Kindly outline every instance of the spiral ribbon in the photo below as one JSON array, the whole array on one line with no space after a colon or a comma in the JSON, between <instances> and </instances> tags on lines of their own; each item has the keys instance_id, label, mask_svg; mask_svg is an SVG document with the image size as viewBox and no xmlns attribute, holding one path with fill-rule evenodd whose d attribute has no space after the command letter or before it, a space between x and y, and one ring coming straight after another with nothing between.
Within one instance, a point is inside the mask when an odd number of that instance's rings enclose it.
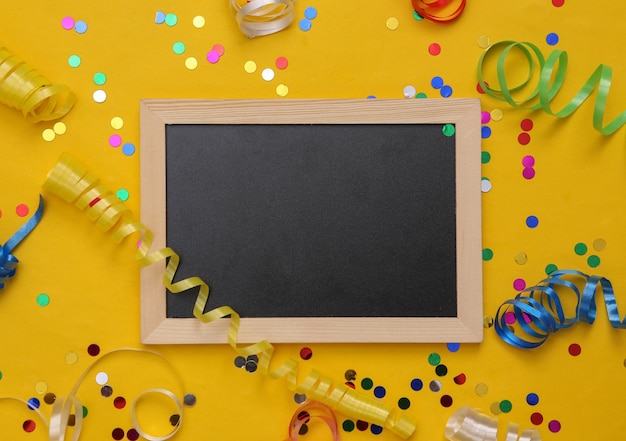
<instances>
[{"instance_id":1,"label":"spiral ribbon","mask_svg":"<svg viewBox=\"0 0 626 441\"><path fill-rule=\"evenodd\" d=\"M284 441L297 441L299 437L299 432L302 426L308 423L311 418L317 418L322 420L327 425L330 430L333 441L340 441L340 436L337 421L334 412L327 406L316 401L307 401L297 408L290 422L289 429L289 437Z\"/></svg>"},{"instance_id":2,"label":"spiral ribbon","mask_svg":"<svg viewBox=\"0 0 626 441\"><path fill-rule=\"evenodd\" d=\"M14 276L18 260L15 256L11 254L12 250L37 226L43 214L44 206L43 196L40 196L38 208L31 218L14 233L12 237L8 239L4 245L0 245L0 289L4 288L5 281L10 277Z\"/></svg>"},{"instance_id":3,"label":"spiral ribbon","mask_svg":"<svg viewBox=\"0 0 626 441\"><path fill-rule=\"evenodd\" d=\"M240 315L229 306L223 306L204 312L206 307L209 295L209 287L200 277L191 277L173 283L174 276L179 265L180 257L175 251L168 247L150 252L151 245L153 241L153 233L140 222L133 221L130 210L70 155L64 153L50 173L44 184L44 188L67 202L72 203L81 210L87 210L87 215L104 232L112 231L112 238L118 243L133 233L140 233L141 243L135 257L143 267L163 260L167 262L162 282L169 291L175 294L197 287L199 291L195 303L193 313L196 318L205 323L209 323L221 318L229 317L228 340L230 346L240 355L245 356L259 354L259 371L273 379L285 378L289 389L305 395L312 400L318 401L341 413L353 418L367 421L385 427L395 434L405 439L412 435L416 428L415 422L407 414L396 415L395 410L375 399L341 384L333 388L331 378L313 370L298 384L298 362L291 358L270 372L270 364L274 348L268 341L263 341L243 347L238 347L237 338L240 322Z\"/></svg>"},{"instance_id":4,"label":"spiral ribbon","mask_svg":"<svg viewBox=\"0 0 626 441\"><path fill-rule=\"evenodd\" d=\"M439 23L443 24L452 22L460 16L466 5L466 0L412 0L412 4L415 11L423 18L435 23ZM447 11L452 3L458 3L455 9L450 12Z\"/></svg>"},{"instance_id":5,"label":"spiral ribbon","mask_svg":"<svg viewBox=\"0 0 626 441\"><path fill-rule=\"evenodd\" d=\"M445 430L445 436L448 441L493 441L502 440L498 433L498 420L492 418L483 414L477 410L464 406L454 412L447 422ZM520 435L519 430L519 426L514 423L509 423L507 427L505 441L542 441L538 431L534 429L524 429Z\"/></svg>"},{"instance_id":6,"label":"spiral ribbon","mask_svg":"<svg viewBox=\"0 0 626 441\"><path fill-rule=\"evenodd\" d=\"M0 46L0 102L18 110L22 110L23 115L34 122L54 120L60 118L69 112L75 101L75 95L66 85L53 85L34 68L14 55L7 48Z\"/></svg>"},{"instance_id":7,"label":"spiral ribbon","mask_svg":"<svg viewBox=\"0 0 626 441\"><path fill-rule=\"evenodd\" d=\"M557 270L536 285L525 289L514 298L505 302L498 308L494 322L496 333L507 343L516 347L528 349L537 347L544 343L551 334L563 328L567 328L581 321L591 324L595 321L596 313L595 293L600 289L605 302L609 320L613 328L626 328L626 317L621 320L611 282L607 278L596 276L590 276L575 270ZM574 310L568 316L563 305L562 297L557 290L565 290L575 297L576 303ZM505 314L512 309L519 327L526 334L519 337L507 323ZM584 282L584 286L581 292L575 281Z\"/></svg>"},{"instance_id":8,"label":"spiral ribbon","mask_svg":"<svg viewBox=\"0 0 626 441\"><path fill-rule=\"evenodd\" d=\"M568 54L562 50L553 50L546 60L537 45L527 42L501 41L490 46L484 51L479 60L478 67L478 80L479 84L488 96L506 102L515 108L529 110L541 109L547 114L560 118L565 118L577 110L597 87L597 92L593 115L593 127L605 136L613 133L626 123L626 109L612 121L604 125L606 106L612 79L612 68L603 64L599 65L569 103L558 111L553 110L550 104L560 90L564 83L568 62ZM518 84L510 86L505 71L505 65L507 58L513 50L519 51L525 58L528 64L528 74L524 80ZM494 87L484 80L484 65L486 60L493 57L495 53L499 53L497 60L496 74L498 85ZM513 97L514 93L529 85L537 68L539 72L538 84L527 97L517 100Z\"/></svg>"},{"instance_id":9,"label":"spiral ribbon","mask_svg":"<svg viewBox=\"0 0 626 441\"><path fill-rule=\"evenodd\" d=\"M250 38L271 34L282 30L290 25L294 18L294 6L295 0L230 0L230 9L241 31Z\"/></svg>"}]
</instances>

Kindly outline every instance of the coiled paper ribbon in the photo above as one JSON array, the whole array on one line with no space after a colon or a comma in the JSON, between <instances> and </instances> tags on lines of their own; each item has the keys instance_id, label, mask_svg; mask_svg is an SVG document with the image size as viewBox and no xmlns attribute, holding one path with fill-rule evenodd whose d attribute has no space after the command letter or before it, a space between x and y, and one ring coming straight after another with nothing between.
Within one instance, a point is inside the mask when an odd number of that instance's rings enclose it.
<instances>
[{"instance_id":1,"label":"coiled paper ribbon","mask_svg":"<svg viewBox=\"0 0 626 441\"><path fill-rule=\"evenodd\" d=\"M4 245L0 245L0 289L4 288L5 281L15 274L17 264L19 261L15 256L11 254L12 250L37 226L43 214L44 206L43 196L40 196L38 208L28 221L14 233L12 237L8 239Z\"/></svg>"},{"instance_id":2,"label":"coiled paper ribbon","mask_svg":"<svg viewBox=\"0 0 626 441\"><path fill-rule=\"evenodd\" d=\"M595 321L596 313L595 293L600 289L605 302L609 320L614 328L626 328L626 317L621 321L612 285L607 278L596 276L590 276L575 270L559 270L554 272L535 286L527 288L518 294L515 298L504 302L497 310L495 321L495 329L498 335L507 343L517 347L528 349L537 347L544 343L550 335L560 329L567 328L581 321L591 324ZM519 326L525 335L519 336L510 328L506 321L506 314L512 309ZM572 299L566 299L557 290L564 290L571 295L575 296L576 303L574 311L567 315L563 303L567 302L572 303ZM576 282L584 282L582 293Z\"/></svg>"},{"instance_id":3,"label":"coiled paper ribbon","mask_svg":"<svg viewBox=\"0 0 626 441\"><path fill-rule=\"evenodd\" d=\"M23 115L34 122L54 120L62 117L71 109L75 101L75 95L66 85L53 85L34 68L14 55L7 48L0 46L0 102L18 110L22 111Z\"/></svg>"},{"instance_id":4,"label":"coiled paper ribbon","mask_svg":"<svg viewBox=\"0 0 626 441\"><path fill-rule=\"evenodd\" d=\"M466 406L465 406L454 412L446 424L445 433L446 439L450 441L496 441L498 440L498 420L492 418ZM514 423L509 423L507 428L505 441L542 441L538 431L534 429L526 429L519 433L519 426Z\"/></svg>"},{"instance_id":5,"label":"coiled paper ribbon","mask_svg":"<svg viewBox=\"0 0 626 441\"><path fill-rule=\"evenodd\" d=\"M141 244L138 249L136 257L140 264L146 266L162 260L168 260L162 282L171 293L178 293L193 288L199 288L193 312L195 317L207 324L221 318L230 317L228 332L228 344L242 356L259 354L259 371L273 379L285 377L290 390L306 395L309 399L321 402L333 409L350 417L370 422L385 427L395 434L403 438L408 438L415 430L415 423L407 414L396 415L395 410L372 397L367 396L342 384L333 388L331 378L313 370L298 384L298 362L290 358L271 372L269 367L274 348L270 343L265 340L245 347L238 347L237 338L240 322L240 315L229 306L223 306L204 312L209 297L209 287L200 277L192 277L176 282L172 282L180 260L177 253L169 247L150 252L153 236L152 232L140 222L133 221L130 211L112 192L105 187L71 156L67 154L63 154L56 165L50 172L44 184L45 189L82 210L87 209L87 215L102 231L112 231L112 237L118 243L133 233L139 233L141 237Z\"/></svg>"},{"instance_id":6,"label":"coiled paper ribbon","mask_svg":"<svg viewBox=\"0 0 626 441\"><path fill-rule=\"evenodd\" d=\"M312 418L319 418L327 425L330 430L333 441L340 441L340 437L336 417L332 410L327 406L321 403L314 401L307 401L296 410L290 422L289 431L289 437L284 441L297 441L299 437L299 432L302 426L307 423Z\"/></svg>"},{"instance_id":7,"label":"coiled paper ribbon","mask_svg":"<svg viewBox=\"0 0 626 441\"><path fill-rule=\"evenodd\" d=\"M605 117L606 105L612 78L612 68L602 64L598 66L572 100L559 111L552 110L550 103L559 92L564 83L568 62L568 56L566 52L561 50L553 50L546 60L537 45L527 42L502 41L492 45L485 50L479 59L478 68L478 82L487 95L505 102L518 109L533 110L541 109L547 114L560 118L564 118L572 114L588 97L597 87L597 92L593 116L593 127L605 136L613 133L626 123L626 109L612 121L603 126ZM528 64L528 75L521 83L510 86L505 71L505 64L508 56L515 50L521 52ZM484 66L486 59L493 57L498 52L496 74L497 86L492 86L490 81L484 81ZM540 71L537 85L525 98L515 99L512 94L527 86L533 78L536 68Z\"/></svg>"},{"instance_id":8,"label":"coiled paper ribbon","mask_svg":"<svg viewBox=\"0 0 626 441\"><path fill-rule=\"evenodd\" d=\"M413 7L420 16L432 22L439 23L448 23L453 21L459 17L463 11L466 5L466 0L412 0ZM448 13L448 10L453 3L458 3L457 8Z\"/></svg>"},{"instance_id":9,"label":"coiled paper ribbon","mask_svg":"<svg viewBox=\"0 0 626 441\"><path fill-rule=\"evenodd\" d=\"M150 441L164 441L174 436L179 429L183 416L183 407L177 396L169 390L160 388L153 388L142 392L134 398L131 407L131 415L134 427L141 437ZM65 398L57 397L54 402L49 422L39 409L31 407L28 403L20 399L12 397L0 397L0 401L16 401L26 405L38 415L48 429L48 441L64 441L66 437L66 432L70 424L70 415L74 416L73 428L71 440L75 441L79 439L82 428L83 418L83 406L77 395L79 388L86 377L100 361L122 352L156 356L174 373L182 393L182 381L166 358L156 352L130 348L120 348L107 353L89 365L82 373L70 392ZM165 395L174 403L180 416L179 423L167 434L159 436L148 433L139 425L136 409L136 403L150 394L158 394Z\"/></svg>"},{"instance_id":10,"label":"coiled paper ribbon","mask_svg":"<svg viewBox=\"0 0 626 441\"><path fill-rule=\"evenodd\" d=\"M230 0L230 9L241 31L247 36L251 38L275 33L289 26L292 22L294 18L294 6L295 0Z\"/></svg>"}]
</instances>

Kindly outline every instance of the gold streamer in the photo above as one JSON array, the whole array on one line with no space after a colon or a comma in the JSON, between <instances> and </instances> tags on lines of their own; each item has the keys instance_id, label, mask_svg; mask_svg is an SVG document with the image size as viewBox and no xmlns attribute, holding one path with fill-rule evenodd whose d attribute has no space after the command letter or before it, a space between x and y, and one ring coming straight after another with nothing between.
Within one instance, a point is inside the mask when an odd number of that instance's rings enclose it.
<instances>
[{"instance_id":1,"label":"gold streamer","mask_svg":"<svg viewBox=\"0 0 626 441\"><path fill-rule=\"evenodd\" d=\"M294 6L295 0L230 0L230 9L241 31L250 38L275 33L289 26L294 18Z\"/></svg>"},{"instance_id":2,"label":"gold streamer","mask_svg":"<svg viewBox=\"0 0 626 441\"><path fill-rule=\"evenodd\" d=\"M477 410L464 406L456 411L449 419L446 425L445 432L446 439L450 441L498 441L498 420L492 418L481 413ZM509 423L506 432L505 441L542 441L538 431L534 429L526 429L519 433L519 426L514 423Z\"/></svg>"},{"instance_id":3,"label":"gold streamer","mask_svg":"<svg viewBox=\"0 0 626 441\"><path fill-rule=\"evenodd\" d=\"M141 265L146 266L162 260L168 260L162 281L166 288L173 293L179 293L195 287L199 288L193 312L195 317L205 323L229 316L228 341L230 346L241 355L259 354L259 371L273 379L285 377L289 389L305 395L310 399L318 401L349 417L365 421L385 427L393 433L405 439L414 433L416 425L412 418L403 413L397 416L395 410L374 398L363 394L342 384L333 388L332 379L313 370L298 384L298 362L290 358L273 370L269 370L274 348L267 340L243 347L238 347L237 338L240 322L240 315L229 306L223 306L204 312L209 297L209 287L200 277L192 277L176 282L172 282L181 258L169 247L150 252L153 236L152 232L141 223L133 221L131 211L70 155L64 153L50 173L43 187L47 190L82 210L87 210L87 215L104 232L112 231L112 238L118 243L133 233L139 233L141 237L141 244L138 249L136 258Z\"/></svg>"},{"instance_id":4,"label":"gold streamer","mask_svg":"<svg viewBox=\"0 0 626 441\"><path fill-rule=\"evenodd\" d=\"M22 111L23 115L33 122L54 120L60 118L69 112L75 101L75 95L66 85L53 85L34 68L11 53L7 48L0 45L0 102L18 110Z\"/></svg>"}]
</instances>

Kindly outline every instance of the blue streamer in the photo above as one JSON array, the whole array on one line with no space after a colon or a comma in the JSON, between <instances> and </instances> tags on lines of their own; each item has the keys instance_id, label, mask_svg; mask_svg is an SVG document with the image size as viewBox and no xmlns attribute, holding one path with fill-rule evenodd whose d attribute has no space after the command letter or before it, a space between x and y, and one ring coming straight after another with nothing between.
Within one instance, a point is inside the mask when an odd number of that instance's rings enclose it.
<instances>
[{"instance_id":1,"label":"blue streamer","mask_svg":"<svg viewBox=\"0 0 626 441\"><path fill-rule=\"evenodd\" d=\"M0 245L0 289L4 288L5 281L15 274L17 264L19 261L15 256L11 254L12 250L32 231L40 221L43 214L44 204L43 198L40 194L38 208L28 221L23 225L18 230L4 245Z\"/></svg>"},{"instance_id":2,"label":"blue streamer","mask_svg":"<svg viewBox=\"0 0 626 441\"><path fill-rule=\"evenodd\" d=\"M494 322L496 332L506 343L521 348L528 349L535 348L543 344L551 334L561 329L568 328L578 322L594 323L596 316L596 303L595 296L597 291L601 290L605 303L610 323L615 328L626 328L626 317L621 320L612 285L608 279L598 276L591 276L575 270L559 270L554 272L535 286L523 290L513 299L506 301L498 308ZM518 336L506 322L506 313L512 310L523 334ZM576 304L575 309L569 316L566 312L562 301L573 302L564 296L569 295L574 295ZM584 288L580 290L580 281L584 281Z\"/></svg>"}]
</instances>

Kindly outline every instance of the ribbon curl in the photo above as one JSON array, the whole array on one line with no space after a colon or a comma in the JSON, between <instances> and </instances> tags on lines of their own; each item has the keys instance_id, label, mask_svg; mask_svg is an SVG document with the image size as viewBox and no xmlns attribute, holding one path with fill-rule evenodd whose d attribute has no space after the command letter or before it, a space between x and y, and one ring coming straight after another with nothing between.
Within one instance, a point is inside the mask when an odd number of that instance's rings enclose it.
<instances>
[{"instance_id":1,"label":"ribbon curl","mask_svg":"<svg viewBox=\"0 0 626 441\"><path fill-rule=\"evenodd\" d=\"M33 122L54 120L60 118L69 112L75 101L75 95L66 85L53 85L34 68L11 53L7 48L0 45L0 102L18 110L22 110L23 115Z\"/></svg>"},{"instance_id":2,"label":"ribbon curl","mask_svg":"<svg viewBox=\"0 0 626 441\"><path fill-rule=\"evenodd\" d=\"M593 115L593 128L604 135L611 135L626 123L626 109L612 121L604 125L606 106L612 78L612 68L603 64L599 65L590 76L576 95L559 111L553 110L550 103L559 92L564 83L568 62L568 56L566 52L561 50L553 50L546 60L538 47L530 42L501 41L492 45L485 50L478 61L478 83L488 96L506 102L515 108L527 110L535 110L540 109L550 115L560 118L565 118L577 110L597 87L597 92ZM522 82L510 87L505 71L505 64L508 56L514 49L522 53L528 64L528 74ZM484 66L486 59L493 57L494 53L499 51L496 72L498 86L494 87L484 80ZM528 86L536 69L540 71L537 85L527 97L516 100L513 94Z\"/></svg>"},{"instance_id":3,"label":"ribbon curl","mask_svg":"<svg viewBox=\"0 0 626 441\"><path fill-rule=\"evenodd\" d=\"M595 293L600 289L604 298L609 320L613 328L626 328L626 317L621 321L611 282L607 278L596 276L590 276L575 270L559 270L554 272L535 286L527 288L518 294L515 299L507 300L498 308L494 322L496 332L507 344L526 349L535 348L544 343L551 334L561 329L567 328L581 321L591 324L595 321L596 313ZM561 297L557 289L566 290L575 296L576 303L574 311L568 315L565 310ZM519 326L525 335L517 336L507 323L506 315L511 309ZM584 286L581 292L575 281L584 281Z\"/></svg>"},{"instance_id":4,"label":"ribbon curl","mask_svg":"<svg viewBox=\"0 0 626 441\"><path fill-rule=\"evenodd\" d=\"M446 439L450 441L498 441L498 420L492 418L466 406L464 406L453 413L446 424L445 433ZM541 437L536 429L526 429L519 433L519 426L514 423L509 423L507 427L505 441L541 441Z\"/></svg>"},{"instance_id":5,"label":"ribbon curl","mask_svg":"<svg viewBox=\"0 0 626 441\"><path fill-rule=\"evenodd\" d=\"M445 24L453 21L459 17L463 11L466 5L466 0L456 0L457 6L451 13L447 11L449 7L453 2L453 0L412 0L412 4L415 11L423 18L435 23Z\"/></svg>"},{"instance_id":6,"label":"ribbon curl","mask_svg":"<svg viewBox=\"0 0 626 441\"><path fill-rule=\"evenodd\" d=\"M14 276L17 264L19 261L15 256L11 254L12 250L37 226L43 214L44 206L43 197L40 195L38 208L28 221L18 229L11 238L10 237L4 245L0 245L0 289L4 288L5 281L9 278Z\"/></svg>"},{"instance_id":7,"label":"ribbon curl","mask_svg":"<svg viewBox=\"0 0 626 441\"><path fill-rule=\"evenodd\" d=\"M299 432L302 426L308 423L311 418L319 418L327 425L330 430L333 441L340 441L340 436L337 421L334 413L329 407L321 403L314 401L308 401L297 408L290 422L289 429L289 437L284 441L297 441L299 437Z\"/></svg>"},{"instance_id":8,"label":"ribbon curl","mask_svg":"<svg viewBox=\"0 0 626 441\"><path fill-rule=\"evenodd\" d=\"M200 277L192 277L176 282L172 282L180 261L179 255L169 247L150 252L154 234L140 222L133 221L131 212L112 192L105 187L71 156L64 153L50 173L44 184L44 188L67 202L72 203L81 210L87 210L87 215L104 232L112 231L112 238L119 243L133 233L140 233L141 243L135 256L140 265L146 266L166 259L166 267L162 282L167 289L174 294L194 288L200 289L195 302L193 313L196 318L205 323L229 317L228 340L229 344L239 355L246 356L259 353L259 371L273 379L285 378L289 389L305 395L310 399L318 401L347 416L376 424L405 439L411 436L417 427L412 418L403 413L396 415L395 410L374 398L363 394L343 384L333 388L331 378L314 370L309 373L302 381L298 383L298 362L291 358L271 371L270 366L274 348L267 340L243 347L238 347L237 338L240 322L240 315L229 306L222 306L205 312L209 294L209 287Z\"/></svg>"},{"instance_id":9,"label":"ribbon curl","mask_svg":"<svg viewBox=\"0 0 626 441\"><path fill-rule=\"evenodd\" d=\"M230 9L241 31L249 38L271 34L282 30L290 25L294 18L294 6L295 0L230 0Z\"/></svg>"}]
</instances>

